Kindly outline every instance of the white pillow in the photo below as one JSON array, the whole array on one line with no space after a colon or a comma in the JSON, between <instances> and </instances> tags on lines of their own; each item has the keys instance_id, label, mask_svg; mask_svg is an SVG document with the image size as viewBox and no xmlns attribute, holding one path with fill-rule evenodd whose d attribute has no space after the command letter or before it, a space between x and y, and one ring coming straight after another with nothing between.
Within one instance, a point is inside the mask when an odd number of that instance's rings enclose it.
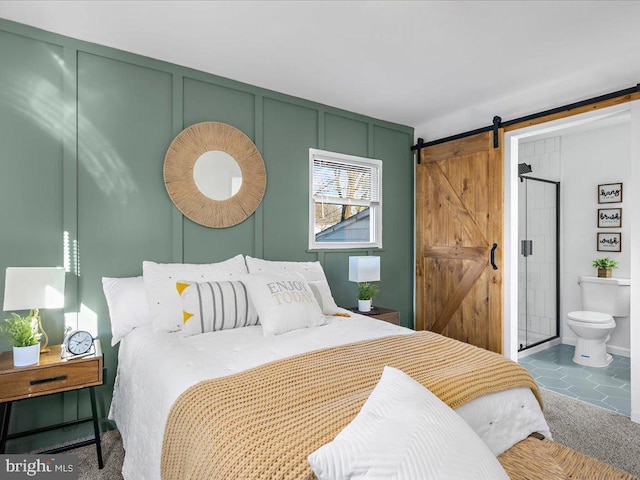
<instances>
[{"instance_id":1,"label":"white pillow","mask_svg":"<svg viewBox=\"0 0 640 480\"><path fill-rule=\"evenodd\" d=\"M243 277L242 282L246 285L252 302L258 314L265 336L281 334L292 330L324 325L327 320L319 306L311 289L303 277L298 272L293 272L287 275L263 275L251 274Z\"/></svg>"},{"instance_id":2,"label":"white pillow","mask_svg":"<svg viewBox=\"0 0 640 480\"><path fill-rule=\"evenodd\" d=\"M322 310L325 315L333 315L339 311L338 307L333 297L322 266L319 261L309 262L275 261L264 260L246 256L246 262L249 273L268 274L286 274L292 272L296 272L300 273L312 288L318 302Z\"/></svg>"},{"instance_id":3,"label":"white pillow","mask_svg":"<svg viewBox=\"0 0 640 480\"><path fill-rule=\"evenodd\" d=\"M246 266L242 254L222 262L209 264L161 264L147 261L143 262L143 274L149 309L152 316L154 330L159 332L176 331L181 330L183 322L182 309L182 301L175 285L179 281L205 282L210 281L234 280L247 273Z\"/></svg>"},{"instance_id":4,"label":"white pillow","mask_svg":"<svg viewBox=\"0 0 640 480\"><path fill-rule=\"evenodd\" d=\"M312 291L324 315L334 315L340 311L332 296L330 288L327 282L328 281L320 280L318 281L310 281L308 284Z\"/></svg>"},{"instance_id":5,"label":"white pillow","mask_svg":"<svg viewBox=\"0 0 640 480\"><path fill-rule=\"evenodd\" d=\"M111 345L114 346L135 328L147 324L151 322L151 317L148 306L143 278L141 275L137 277L114 278L104 277L102 279L103 289L107 303L111 322L112 336L112 340Z\"/></svg>"},{"instance_id":6,"label":"white pillow","mask_svg":"<svg viewBox=\"0 0 640 480\"><path fill-rule=\"evenodd\" d=\"M183 325L181 333L183 337L226 329L245 327L259 324L258 315L250 299L245 285L241 281L201 282L178 282L177 286L183 300Z\"/></svg>"},{"instance_id":7,"label":"white pillow","mask_svg":"<svg viewBox=\"0 0 640 480\"><path fill-rule=\"evenodd\" d=\"M508 480L508 477L494 455L463 419L427 389L400 370L386 366L381 378L355 419L341 431L333 441L321 447L309 456L308 460L318 480L366 479L427 480Z\"/></svg>"}]
</instances>

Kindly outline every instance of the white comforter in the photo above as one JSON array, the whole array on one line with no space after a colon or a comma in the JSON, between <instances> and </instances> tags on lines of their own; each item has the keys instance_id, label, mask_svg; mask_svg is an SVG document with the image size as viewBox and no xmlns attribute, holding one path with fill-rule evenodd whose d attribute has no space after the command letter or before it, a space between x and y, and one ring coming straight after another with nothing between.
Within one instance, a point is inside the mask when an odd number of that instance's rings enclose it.
<instances>
[{"instance_id":1,"label":"white comforter","mask_svg":"<svg viewBox=\"0 0 640 480\"><path fill-rule=\"evenodd\" d=\"M121 343L118 368L109 418L115 421L121 433L126 453L123 468L123 475L126 480L160 479L160 461L164 429L172 404L183 391L201 381L233 374L262 364L309 351L398 334L413 334L411 330L359 315L353 315L349 318L333 317L326 326L297 330L273 337L264 337L260 326L226 330L183 338L178 334L154 333L150 325L135 329ZM533 433L537 431L549 436L548 426L532 393L527 389L516 389L480 398L461 407L457 410L496 455Z\"/></svg>"}]
</instances>

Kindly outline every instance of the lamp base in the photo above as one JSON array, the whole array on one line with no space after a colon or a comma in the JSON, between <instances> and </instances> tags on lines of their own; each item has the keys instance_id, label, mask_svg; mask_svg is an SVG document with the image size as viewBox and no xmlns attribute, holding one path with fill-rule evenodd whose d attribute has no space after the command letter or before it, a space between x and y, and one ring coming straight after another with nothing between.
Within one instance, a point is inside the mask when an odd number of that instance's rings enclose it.
<instances>
[{"instance_id":1,"label":"lamp base","mask_svg":"<svg viewBox=\"0 0 640 480\"><path fill-rule=\"evenodd\" d=\"M40 353L48 353L52 350L48 346L48 336L44 330L42 326L41 318L39 314L39 310L36 308L31 310L31 316L37 318L39 331L44 339L44 343L42 344L40 349Z\"/></svg>"}]
</instances>

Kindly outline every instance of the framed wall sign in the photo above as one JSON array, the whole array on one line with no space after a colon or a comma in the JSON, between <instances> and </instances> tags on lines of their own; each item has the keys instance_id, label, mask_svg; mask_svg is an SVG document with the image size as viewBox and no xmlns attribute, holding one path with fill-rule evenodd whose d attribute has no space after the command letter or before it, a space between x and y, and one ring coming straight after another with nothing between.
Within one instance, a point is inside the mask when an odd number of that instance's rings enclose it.
<instances>
[{"instance_id":1,"label":"framed wall sign","mask_svg":"<svg viewBox=\"0 0 640 480\"><path fill-rule=\"evenodd\" d=\"M621 228L622 224L622 208L606 208L602 209L598 209L598 228Z\"/></svg>"},{"instance_id":2,"label":"framed wall sign","mask_svg":"<svg viewBox=\"0 0 640 480\"><path fill-rule=\"evenodd\" d=\"M598 204L611 203L619 203L623 201L623 184L621 181L620 183L602 184L598 185Z\"/></svg>"},{"instance_id":3,"label":"framed wall sign","mask_svg":"<svg viewBox=\"0 0 640 480\"><path fill-rule=\"evenodd\" d=\"M621 233L597 232L597 251L612 252L621 252Z\"/></svg>"}]
</instances>

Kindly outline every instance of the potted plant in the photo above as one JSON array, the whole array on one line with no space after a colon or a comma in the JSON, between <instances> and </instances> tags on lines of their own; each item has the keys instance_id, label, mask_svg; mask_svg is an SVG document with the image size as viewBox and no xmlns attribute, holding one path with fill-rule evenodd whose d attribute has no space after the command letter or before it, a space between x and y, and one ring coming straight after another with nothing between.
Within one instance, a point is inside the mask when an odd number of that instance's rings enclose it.
<instances>
[{"instance_id":1,"label":"potted plant","mask_svg":"<svg viewBox=\"0 0 640 480\"><path fill-rule=\"evenodd\" d=\"M13 356L14 366L19 367L37 364L39 362L40 344L39 342L41 335L38 331L38 324L36 318L31 315L24 317L12 312L11 317L6 319L0 327L0 335L6 337L13 346Z\"/></svg>"},{"instance_id":2,"label":"potted plant","mask_svg":"<svg viewBox=\"0 0 640 480\"><path fill-rule=\"evenodd\" d=\"M607 257L599 258L594 260L592 266L598 269L598 277L609 278L612 276L612 269L618 268L618 262L614 260Z\"/></svg>"},{"instance_id":3,"label":"potted plant","mask_svg":"<svg viewBox=\"0 0 640 480\"><path fill-rule=\"evenodd\" d=\"M357 284L358 288L358 310L361 312L367 312L371 311L372 299L376 296L379 291L379 287L368 282L361 282Z\"/></svg>"}]
</instances>

